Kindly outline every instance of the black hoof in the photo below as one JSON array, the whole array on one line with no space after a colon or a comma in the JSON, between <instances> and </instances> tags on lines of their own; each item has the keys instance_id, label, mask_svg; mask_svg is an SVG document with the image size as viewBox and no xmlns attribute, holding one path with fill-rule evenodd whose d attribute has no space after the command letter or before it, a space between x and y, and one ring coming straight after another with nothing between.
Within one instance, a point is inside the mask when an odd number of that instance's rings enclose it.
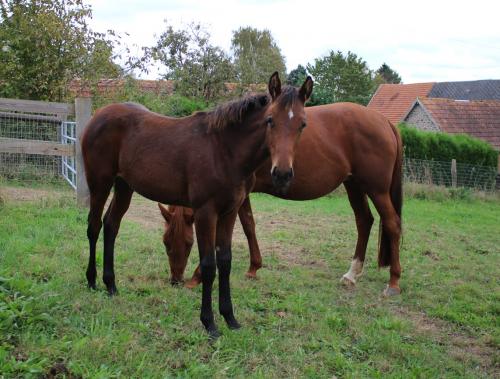
<instances>
[{"instance_id":1,"label":"black hoof","mask_svg":"<svg viewBox=\"0 0 500 379\"><path fill-rule=\"evenodd\" d=\"M114 286L112 287L107 288L108 295L111 297L116 296L114 295L118 295L118 291L116 287Z\"/></svg>"},{"instance_id":2,"label":"black hoof","mask_svg":"<svg viewBox=\"0 0 500 379\"><path fill-rule=\"evenodd\" d=\"M86 271L86 277L89 289L96 289L96 274L91 272Z\"/></svg>"},{"instance_id":3,"label":"black hoof","mask_svg":"<svg viewBox=\"0 0 500 379\"><path fill-rule=\"evenodd\" d=\"M236 330L241 328L241 326L234 316L228 316L230 317L225 317L225 320L229 328L229 329Z\"/></svg>"},{"instance_id":4,"label":"black hoof","mask_svg":"<svg viewBox=\"0 0 500 379\"><path fill-rule=\"evenodd\" d=\"M227 322L228 327L232 330L236 330L241 328L241 324L239 324L235 319L234 322L228 323Z\"/></svg>"},{"instance_id":5,"label":"black hoof","mask_svg":"<svg viewBox=\"0 0 500 379\"><path fill-rule=\"evenodd\" d=\"M214 340L218 339L221 335L215 324L214 324L207 328L206 329L210 340Z\"/></svg>"}]
</instances>

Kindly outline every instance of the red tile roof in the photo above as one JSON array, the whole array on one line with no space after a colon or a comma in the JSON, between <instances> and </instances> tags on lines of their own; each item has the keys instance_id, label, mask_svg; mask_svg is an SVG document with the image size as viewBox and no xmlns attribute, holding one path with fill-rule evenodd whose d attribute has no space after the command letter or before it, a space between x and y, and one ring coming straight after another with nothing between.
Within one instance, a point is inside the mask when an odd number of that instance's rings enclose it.
<instances>
[{"instance_id":1,"label":"red tile roof","mask_svg":"<svg viewBox=\"0 0 500 379\"><path fill-rule=\"evenodd\" d=\"M91 88L90 86L79 79L73 79L69 85L69 90L72 95L86 97L92 97L92 92L95 91L102 95L111 95L124 88L127 80L121 79L101 79ZM174 82L170 80L135 80L134 82L138 87L138 89L144 92L150 92L158 94L163 93L172 94L174 89Z\"/></svg>"},{"instance_id":2,"label":"red tile roof","mask_svg":"<svg viewBox=\"0 0 500 379\"><path fill-rule=\"evenodd\" d=\"M94 91L101 95L107 95L112 96L123 89L126 83L126 79L101 79L95 84L91 86L79 79L73 79L70 83L68 88L71 95L85 97L92 97ZM172 95L174 92L175 82L172 80L151 80L135 79L132 83L137 86L139 91L160 94ZM239 90L245 92L258 92L265 91L267 87L265 84L251 84L243 87L237 83L225 83L225 92L230 93L236 92Z\"/></svg>"},{"instance_id":3,"label":"red tile roof","mask_svg":"<svg viewBox=\"0 0 500 379\"><path fill-rule=\"evenodd\" d=\"M458 100L435 98L419 98L418 101L425 109L437 124L442 131L449 133L464 133L483 140L491 144L495 149L500 150L500 100Z\"/></svg>"},{"instance_id":4,"label":"red tile roof","mask_svg":"<svg viewBox=\"0 0 500 379\"><path fill-rule=\"evenodd\" d=\"M410 108L414 103L418 97L422 97L427 96L435 83L429 83L401 84L381 84L373 96L368 105L369 108L377 110L388 118L392 123L396 124L400 122Z\"/></svg>"}]
</instances>

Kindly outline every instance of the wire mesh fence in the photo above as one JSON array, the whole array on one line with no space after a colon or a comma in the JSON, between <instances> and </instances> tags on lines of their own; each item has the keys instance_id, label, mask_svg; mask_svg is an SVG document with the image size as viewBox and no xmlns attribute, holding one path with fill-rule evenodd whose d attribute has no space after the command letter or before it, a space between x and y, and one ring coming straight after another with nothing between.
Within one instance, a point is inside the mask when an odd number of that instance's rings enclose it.
<instances>
[{"instance_id":1,"label":"wire mesh fence","mask_svg":"<svg viewBox=\"0 0 500 379\"><path fill-rule=\"evenodd\" d=\"M419 183L452 187L450 186L462 187L486 191L494 191L496 186L497 169L493 167L480 166L456 162L456 168L452 166L452 161L447 162L439 161L433 161L405 158L403 169L405 181Z\"/></svg>"},{"instance_id":2,"label":"wire mesh fence","mask_svg":"<svg viewBox=\"0 0 500 379\"><path fill-rule=\"evenodd\" d=\"M4 153L0 153L0 176L5 180L15 182L22 182L24 183L37 182L59 184L63 184L63 178L61 175L61 157L45 156L34 154Z\"/></svg>"},{"instance_id":3,"label":"wire mesh fence","mask_svg":"<svg viewBox=\"0 0 500 379\"><path fill-rule=\"evenodd\" d=\"M27 183L36 182L59 184L64 184L64 161L73 158L50 154L51 150L57 149L57 144L74 142L64 139L64 133L67 129L65 125L68 116L42 111L20 110L16 108L11 108L9 104L0 104L0 179L15 182Z\"/></svg>"}]
</instances>

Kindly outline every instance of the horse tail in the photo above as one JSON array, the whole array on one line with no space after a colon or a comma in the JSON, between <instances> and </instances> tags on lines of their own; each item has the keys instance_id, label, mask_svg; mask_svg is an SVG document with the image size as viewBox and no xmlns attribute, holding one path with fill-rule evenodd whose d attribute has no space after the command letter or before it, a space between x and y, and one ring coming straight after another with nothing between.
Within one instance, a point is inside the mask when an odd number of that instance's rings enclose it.
<instances>
[{"instance_id":1,"label":"horse tail","mask_svg":"<svg viewBox=\"0 0 500 379\"><path fill-rule=\"evenodd\" d=\"M403 149L401 136L397 128L390 122L389 123L395 135L397 142L397 152L396 161L394 166L390 188L390 195L392 204L399 218L400 226L402 223L402 216L403 194L402 187L403 171L402 173L403 165ZM378 263L379 267L385 267L390 265L391 261L391 256L390 239L388 233L383 229L381 220L380 222L379 237L379 250Z\"/></svg>"}]
</instances>

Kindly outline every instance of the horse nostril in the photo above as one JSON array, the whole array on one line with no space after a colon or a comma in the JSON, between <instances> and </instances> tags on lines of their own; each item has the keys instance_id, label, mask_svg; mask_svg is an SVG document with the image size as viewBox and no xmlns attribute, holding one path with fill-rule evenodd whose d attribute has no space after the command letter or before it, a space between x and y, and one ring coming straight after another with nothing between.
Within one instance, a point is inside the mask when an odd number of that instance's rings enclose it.
<instances>
[{"instance_id":1,"label":"horse nostril","mask_svg":"<svg viewBox=\"0 0 500 379\"><path fill-rule=\"evenodd\" d=\"M272 174L273 180L284 182L290 181L293 178L294 174L292 167L288 170L281 171L274 167L272 171Z\"/></svg>"},{"instance_id":2,"label":"horse nostril","mask_svg":"<svg viewBox=\"0 0 500 379\"><path fill-rule=\"evenodd\" d=\"M274 166L271 171L271 175L274 176L278 175L277 174L277 168L278 167Z\"/></svg>"}]
</instances>

